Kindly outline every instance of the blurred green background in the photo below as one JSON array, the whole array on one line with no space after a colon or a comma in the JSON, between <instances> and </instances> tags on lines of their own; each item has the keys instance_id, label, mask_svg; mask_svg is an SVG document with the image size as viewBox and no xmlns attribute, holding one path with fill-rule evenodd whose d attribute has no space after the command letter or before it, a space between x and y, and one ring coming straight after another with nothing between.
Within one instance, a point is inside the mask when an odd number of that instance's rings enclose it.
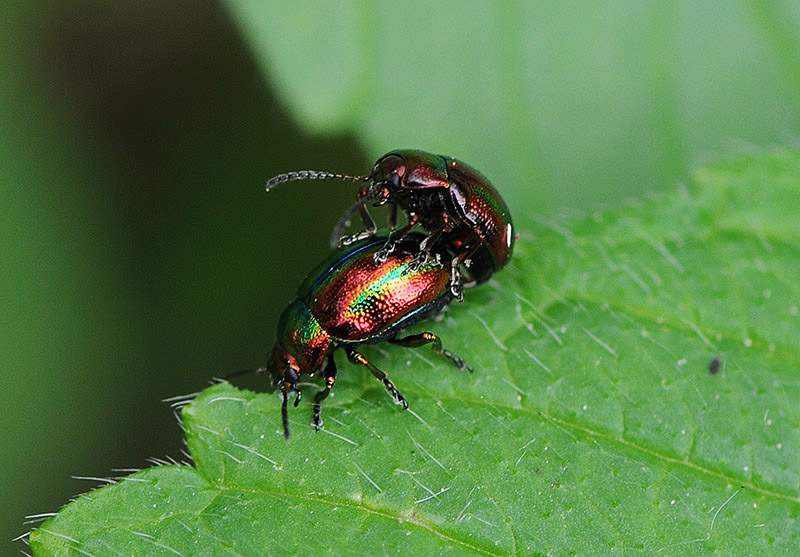
<instances>
[{"instance_id":1,"label":"blurred green background","mask_svg":"<svg viewBox=\"0 0 800 557\"><path fill-rule=\"evenodd\" d=\"M281 171L310 168L363 174L381 153L396 147L416 147L460 157L493 179L517 217L585 210L679 184L698 163L753 147L797 142L800 113L800 7L790 2L438 3L434 11L412 3L316 2L284 8L234 0L227 2L12 2L0 6L0 248L0 343L1 461L0 552L25 547L9 540L29 529L24 516L52 511L97 484L71 476L109 477L115 470L148 466L148 457L182 459L182 434L165 398L201 390L212 377L263 363L274 336L277 317L305 274L326 252L330 229L354 197L353 185L318 182L288 185L268 195L262 191L266 178Z\"/></svg>"}]
</instances>

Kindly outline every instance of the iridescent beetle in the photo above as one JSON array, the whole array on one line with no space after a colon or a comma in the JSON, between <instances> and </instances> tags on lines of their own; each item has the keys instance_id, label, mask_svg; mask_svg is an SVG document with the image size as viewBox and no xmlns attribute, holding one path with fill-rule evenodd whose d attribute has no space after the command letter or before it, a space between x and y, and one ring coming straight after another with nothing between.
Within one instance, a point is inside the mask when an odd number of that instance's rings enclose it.
<instances>
[{"instance_id":1,"label":"iridescent beetle","mask_svg":"<svg viewBox=\"0 0 800 557\"><path fill-rule=\"evenodd\" d=\"M396 248L398 242L418 223L428 234L422 241L411 269L423 264L430 256L434 245L440 243L451 253L451 290L461 300L460 265L465 264L470 281L463 286L470 287L485 281L495 272L505 266L512 254L515 235L510 211L502 198L486 177L472 167L457 159L416 150L405 149L391 152L378 159L369 176L356 176L316 171L299 171L278 175L267 182L266 190L288 181L334 178L362 182L357 201L345 214L334 229L332 244L346 244L373 236L378 228L365 207L370 202L375 206L390 204L389 225L392 232L381 249L374 254L377 260L385 260ZM343 232L356 212L360 213L366 229L358 234L342 237ZM408 225L397 228L397 207L407 213Z\"/></svg>"},{"instance_id":2,"label":"iridescent beetle","mask_svg":"<svg viewBox=\"0 0 800 557\"><path fill-rule=\"evenodd\" d=\"M274 388L279 388L282 395L282 420L285 438L289 437L287 404L289 392L296 391L295 406L299 404L302 395L297 385L302 375L313 375L321 371L326 386L315 395L312 423L317 430L321 425L321 404L331 391L337 375L333 352L341 348L352 363L363 365L384 385L397 404L408 407L407 401L385 374L356 349L361 344L385 341L407 347L416 347L431 343L433 351L448 358L459 368L472 370L462 359L442 347L441 341L434 333L426 332L398 338L399 331L429 316L439 313L454 297L450 287L450 271L441 263L450 264L445 251L431 245L429 259L414 266L422 235L412 232L397 240L393 250L380 260L374 258L388 240L385 236L359 241L352 245L339 248L308 275L298 290L297 298L286 308L279 321L277 340L269 356L267 367L253 371L271 373Z\"/></svg>"}]
</instances>

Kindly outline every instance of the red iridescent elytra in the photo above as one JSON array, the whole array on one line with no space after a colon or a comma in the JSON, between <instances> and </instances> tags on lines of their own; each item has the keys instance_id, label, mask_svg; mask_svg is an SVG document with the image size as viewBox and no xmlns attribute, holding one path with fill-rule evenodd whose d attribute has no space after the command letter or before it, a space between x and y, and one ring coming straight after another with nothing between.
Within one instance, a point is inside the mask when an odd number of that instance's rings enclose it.
<instances>
[{"instance_id":1,"label":"red iridescent elytra","mask_svg":"<svg viewBox=\"0 0 800 557\"><path fill-rule=\"evenodd\" d=\"M487 178L474 168L456 158L432 154L424 151L406 149L388 153L377 161L369 178L369 183L362 188L358 197L380 204L397 204L409 217L409 222L418 222L430 235L425 247L440 241L454 254L454 266L472 260L467 272L475 284L485 281L495 272L505 266L512 254L515 235L510 211L499 193ZM401 237L404 229L392 236Z\"/></svg>"},{"instance_id":2,"label":"red iridescent elytra","mask_svg":"<svg viewBox=\"0 0 800 557\"><path fill-rule=\"evenodd\" d=\"M270 354L267 368L271 373L275 384L283 394L284 432L288 439L288 424L286 416L286 399L289 391L297 391L296 385L303 374L313 375L321 370L325 378L325 388L316 395L313 424L317 429L321 425L320 404L333 386L336 374L333 352L340 347L345 351L350 361L366 366L386 387L397 403L407 407L406 401L383 372L370 363L356 348L359 344L386 341L407 346L418 346L431 343L435 352L445 355L460 367L468 367L462 360L443 348L438 337L428 332L397 339L398 331L432 314L437 313L452 300L449 259L437 264L435 257L441 258L444 254L436 249L434 258L421 265L413 265L422 235L409 233L385 260L377 261L374 256L385 245L386 238L376 238L339 249L308 275L298 290L298 297L285 310L279 322L277 341Z\"/></svg>"},{"instance_id":3,"label":"red iridescent elytra","mask_svg":"<svg viewBox=\"0 0 800 557\"><path fill-rule=\"evenodd\" d=\"M418 224L429 234L420 244L418 262L424 261L434 244L441 243L451 254L451 285L455 294L460 296L460 267L463 263L471 282L465 286L473 286L485 281L506 265L511 256L516 236L510 211L499 193L485 176L467 164L455 158L433 154L421 150L403 149L388 153L379 159L368 176L353 176L314 171L299 171L276 176L267 183L268 190L280 183L296 180L333 178L365 182L358 192L358 200L345 214L334 229L333 243L346 243L374 235L378 228L365 207L369 202L377 206L387 204L391 207L389 225L392 231L383 248L376 253L376 258L383 259L394 249L395 243ZM364 232L342 238L342 234L355 212L359 212L366 228ZM408 224L398 228L396 218L398 206L408 216Z\"/></svg>"}]
</instances>

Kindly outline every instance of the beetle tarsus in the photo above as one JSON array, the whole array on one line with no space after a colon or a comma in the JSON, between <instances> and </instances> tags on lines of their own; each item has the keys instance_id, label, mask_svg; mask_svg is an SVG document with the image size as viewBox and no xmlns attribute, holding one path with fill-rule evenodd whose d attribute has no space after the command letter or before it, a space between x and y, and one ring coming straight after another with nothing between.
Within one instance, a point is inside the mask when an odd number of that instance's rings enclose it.
<instances>
[{"instance_id":1,"label":"beetle tarsus","mask_svg":"<svg viewBox=\"0 0 800 557\"><path fill-rule=\"evenodd\" d=\"M392 396L396 403L402 406L404 410L408 409L409 405L407 401L404 396L400 393L388 377L384 377L382 381L384 385L389 392Z\"/></svg>"},{"instance_id":2,"label":"beetle tarsus","mask_svg":"<svg viewBox=\"0 0 800 557\"><path fill-rule=\"evenodd\" d=\"M406 267L403 272L403 274L416 273L424 263L426 258L424 252L420 252L415 259L410 262Z\"/></svg>"},{"instance_id":3,"label":"beetle tarsus","mask_svg":"<svg viewBox=\"0 0 800 557\"><path fill-rule=\"evenodd\" d=\"M347 246L370 237L375 233L367 230L361 232L349 235L342 236L337 243L338 247Z\"/></svg>"},{"instance_id":4,"label":"beetle tarsus","mask_svg":"<svg viewBox=\"0 0 800 557\"><path fill-rule=\"evenodd\" d=\"M425 266L430 266L436 268L441 268L442 266L441 260L437 257L431 255L429 251L425 250L418 253L414 260L411 261L404 270L402 274L415 273L421 268Z\"/></svg>"},{"instance_id":5,"label":"beetle tarsus","mask_svg":"<svg viewBox=\"0 0 800 557\"><path fill-rule=\"evenodd\" d=\"M450 288L451 293L458 303L463 302L463 286L459 283L451 283Z\"/></svg>"},{"instance_id":6,"label":"beetle tarsus","mask_svg":"<svg viewBox=\"0 0 800 557\"><path fill-rule=\"evenodd\" d=\"M319 402L315 402L313 407L313 411L312 424L316 432L319 432L323 424L321 417L321 405Z\"/></svg>"},{"instance_id":7,"label":"beetle tarsus","mask_svg":"<svg viewBox=\"0 0 800 557\"><path fill-rule=\"evenodd\" d=\"M368 368L375 378L381 381L396 403L402 405L404 410L408 408L408 403L405 398L388 378L386 373L367 360L361 353L353 349L346 350L348 359L353 363L363 365Z\"/></svg>"},{"instance_id":8,"label":"beetle tarsus","mask_svg":"<svg viewBox=\"0 0 800 557\"><path fill-rule=\"evenodd\" d=\"M451 272L450 289L451 293L458 302L463 302L463 291L464 287L463 282L463 276L459 270L457 265L451 265Z\"/></svg>"},{"instance_id":9,"label":"beetle tarsus","mask_svg":"<svg viewBox=\"0 0 800 557\"><path fill-rule=\"evenodd\" d=\"M321 416L321 402L326 399L330 393L335 383L337 370L334 359L331 353L327 359L326 365L323 372L325 377L325 387L315 394L314 401L312 423L315 431L319 431L323 423Z\"/></svg>"},{"instance_id":10,"label":"beetle tarsus","mask_svg":"<svg viewBox=\"0 0 800 557\"><path fill-rule=\"evenodd\" d=\"M384 245L374 256L374 260L380 263L384 263L395 249L396 245L394 241L388 240Z\"/></svg>"},{"instance_id":11,"label":"beetle tarsus","mask_svg":"<svg viewBox=\"0 0 800 557\"><path fill-rule=\"evenodd\" d=\"M451 360L459 369L465 369L471 373L475 370L462 358L458 356L452 352L446 349L442 348L440 353L444 356Z\"/></svg>"}]
</instances>

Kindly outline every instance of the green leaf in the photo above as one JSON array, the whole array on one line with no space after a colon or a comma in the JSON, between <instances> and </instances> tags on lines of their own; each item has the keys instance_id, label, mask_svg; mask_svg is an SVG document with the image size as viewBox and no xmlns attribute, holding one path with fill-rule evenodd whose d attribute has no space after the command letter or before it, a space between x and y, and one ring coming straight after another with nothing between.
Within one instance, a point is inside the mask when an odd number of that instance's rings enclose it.
<instances>
[{"instance_id":1,"label":"green leaf","mask_svg":"<svg viewBox=\"0 0 800 557\"><path fill-rule=\"evenodd\" d=\"M800 389L798 337L800 318L800 154L792 151L776 151L698 170L692 188L573 220L553 220L516 212L522 234L511 264L486 285L468 292L464 304L454 304L442 322L421 324L440 334L446 346L468 359L476 371L469 375L428 351L378 345L364 349L390 376L412 405L407 413L392 404L383 387L363 370L341 361L339 382L324 409L325 429L317 434L310 428L310 403L289 410L293 436L285 443L280 430L279 398L219 384L207 389L182 411L188 447L196 466L167 465L145 470L78 498L30 536L36 554L276 554L280 553L531 554L779 554L800 545Z\"/></svg>"}]
</instances>

